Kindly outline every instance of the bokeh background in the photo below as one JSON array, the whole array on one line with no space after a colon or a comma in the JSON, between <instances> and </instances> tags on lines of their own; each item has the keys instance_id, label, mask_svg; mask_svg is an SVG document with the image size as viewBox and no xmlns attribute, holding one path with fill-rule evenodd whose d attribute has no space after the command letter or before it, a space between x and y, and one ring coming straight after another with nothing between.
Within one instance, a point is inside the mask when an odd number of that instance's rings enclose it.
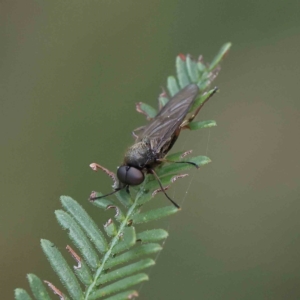
<instances>
[{"instance_id":1,"label":"bokeh background","mask_svg":"<svg viewBox=\"0 0 300 300\"><path fill-rule=\"evenodd\" d=\"M1 133L0 272L1 299L13 299L13 291L15 287L29 288L25 275L30 272L61 286L40 249L39 238L46 238L54 242L63 252L68 241L66 233L59 228L53 212L61 207L58 196L65 194L77 199L97 221L100 227L111 214L97 210L86 200L91 190L110 191L111 181L102 172L94 173L89 167L90 162L99 162L113 171L121 161L124 150L132 143L131 130L145 123L144 117L135 112L134 104L140 100L156 106L160 87L165 85L167 76L175 73L175 56L179 53L203 54L209 62L225 42L233 42L233 49L222 64L222 70L216 82L221 91L202 110L197 120L216 119L218 127L195 132L184 132L174 150L193 149L196 154L206 154L214 161L199 171L192 170L190 177L177 182L170 192L184 208L179 214L151 226L169 229L170 235L155 267L150 270L150 280L140 288L140 299L300 299L300 293L300 191L299 187L300 119L299 83L300 73L299 57L300 39L300 2L296 0L252 1L217 0L111 1L32 1L3 0L0 4L0 129ZM165 206L167 200L160 195L152 201Z\"/></svg>"}]
</instances>

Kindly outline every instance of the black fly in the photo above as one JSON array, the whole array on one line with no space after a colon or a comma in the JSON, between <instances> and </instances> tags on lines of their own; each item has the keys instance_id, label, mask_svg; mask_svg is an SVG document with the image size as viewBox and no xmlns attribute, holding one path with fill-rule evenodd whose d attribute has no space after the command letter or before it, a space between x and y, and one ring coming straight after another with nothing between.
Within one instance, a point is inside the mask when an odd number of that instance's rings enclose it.
<instances>
[{"instance_id":1,"label":"black fly","mask_svg":"<svg viewBox=\"0 0 300 300\"><path fill-rule=\"evenodd\" d=\"M195 117L204 103L190 116L187 116L199 93L198 85L194 84L190 84L176 94L158 113L147 125L141 128L135 142L126 152L123 163L117 170L117 175L119 182L119 187L113 192L103 196L90 199L93 200L101 198L114 193L124 188L141 184L145 178L145 173L152 173L158 181L162 190L170 201L178 208L178 204L171 199L166 193L154 169L158 165L164 162L166 154L170 151L177 139L182 129L187 126ZM174 162L177 163L189 163L198 166L191 162ZM218 91L216 87L214 91Z\"/></svg>"}]
</instances>

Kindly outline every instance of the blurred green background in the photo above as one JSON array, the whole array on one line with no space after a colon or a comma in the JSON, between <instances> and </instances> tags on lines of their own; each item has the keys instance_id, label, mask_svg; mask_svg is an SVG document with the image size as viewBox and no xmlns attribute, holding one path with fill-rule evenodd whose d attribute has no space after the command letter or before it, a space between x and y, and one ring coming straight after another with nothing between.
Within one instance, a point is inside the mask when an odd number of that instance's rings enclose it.
<instances>
[{"instance_id":1,"label":"blurred green background","mask_svg":"<svg viewBox=\"0 0 300 300\"><path fill-rule=\"evenodd\" d=\"M193 149L195 154L207 154L213 162L175 184L170 192L183 206L183 210L177 215L152 226L170 229L170 235L155 267L150 270L150 280L140 288L140 299L300 299L300 217L299 161L300 145L299 56L300 38L299 1L233 1L182 0L148 1L32 1L9 0L0 3L0 99L1 145L0 260L1 268L0 287L2 299L13 299L13 289L17 287L29 289L25 275L30 272L61 286L38 245L41 237L52 240L66 255L65 246L69 241L55 220L54 210L60 208L59 196L64 193L78 200L98 222L100 228L112 213L97 210L86 200L91 190L110 191L111 181L102 172L94 173L89 167L90 162L99 162L113 171L121 161L124 151L132 142L131 130L145 123L144 117L135 112L134 104L140 100L156 106L160 86L165 86L167 76L175 73L175 56L179 53L203 54L209 62L225 42L232 41L233 47L222 65L222 70L216 82L221 91L201 111L198 120L215 119L219 127L182 134L174 150ZM167 200L161 195L152 201L165 206Z\"/></svg>"}]
</instances>

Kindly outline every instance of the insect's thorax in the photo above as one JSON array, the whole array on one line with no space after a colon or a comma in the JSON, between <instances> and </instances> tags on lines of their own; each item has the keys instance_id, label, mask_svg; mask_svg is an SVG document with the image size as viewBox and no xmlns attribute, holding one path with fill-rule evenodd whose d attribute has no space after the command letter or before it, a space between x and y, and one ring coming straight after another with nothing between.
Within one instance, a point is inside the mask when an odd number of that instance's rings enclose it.
<instances>
[{"instance_id":1,"label":"insect's thorax","mask_svg":"<svg viewBox=\"0 0 300 300\"><path fill-rule=\"evenodd\" d=\"M156 155L151 148L151 146L150 141L146 138L143 139L143 140L134 144L129 148L125 154L124 159L124 164L130 166L140 169L146 168L148 166L154 166L156 163L156 159L161 158Z\"/></svg>"}]
</instances>

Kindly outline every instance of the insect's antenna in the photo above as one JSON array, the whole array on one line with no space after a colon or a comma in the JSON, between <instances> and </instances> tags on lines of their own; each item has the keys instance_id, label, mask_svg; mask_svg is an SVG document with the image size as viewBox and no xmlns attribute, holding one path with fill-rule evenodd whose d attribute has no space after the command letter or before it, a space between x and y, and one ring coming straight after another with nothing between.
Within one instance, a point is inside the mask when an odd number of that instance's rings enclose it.
<instances>
[{"instance_id":1,"label":"insect's antenna","mask_svg":"<svg viewBox=\"0 0 300 300\"><path fill-rule=\"evenodd\" d=\"M173 200L168 196L158 176L154 170L155 169L149 169L149 170L154 176L158 182L162 191L168 199L169 200L170 200L175 207L179 209L180 209L180 206Z\"/></svg>"},{"instance_id":2,"label":"insect's antenna","mask_svg":"<svg viewBox=\"0 0 300 300\"><path fill-rule=\"evenodd\" d=\"M117 192L125 188L126 187L128 186L126 185L125 185L121 188L116 188L113 192L103 195L96 197L91 197L88 199L92 201L103 198L107 196L109 196L116 193Z\"/></svg>"}]
</instances>

